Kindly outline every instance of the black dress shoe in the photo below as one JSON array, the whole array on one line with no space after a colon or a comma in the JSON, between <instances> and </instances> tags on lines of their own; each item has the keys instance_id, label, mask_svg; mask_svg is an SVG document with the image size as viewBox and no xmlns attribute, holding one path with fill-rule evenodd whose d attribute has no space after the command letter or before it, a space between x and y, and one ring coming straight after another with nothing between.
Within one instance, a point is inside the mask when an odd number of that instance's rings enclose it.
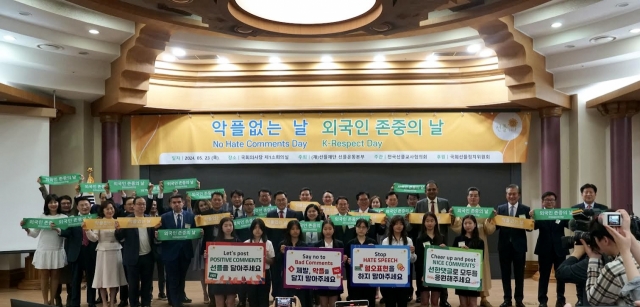
<instances>
[{"instance_id":1,"label":"black dress shoe","mask_svg":"<svg viewBox=\"0 0 640 307\"><path fill-rule=\"evenodd\" d=\"M540 302L539 307L548 307L546 303L541 303Z\"/></svg>"},{"instance_id":2,"label":"black dress shoe","mask_svg":"<svg viewBox=\"0 0 640 307\"><path fill-rule=\"evenodd\" d=\"M420 296L416 296L416 298L415 302L417 303L421 303L421 297Z\"/></svg>"},{"instance_id":3,"label":"black dress shoe","mask_svg":"<svg viewBox=\"0 0 640 307\"><path fill-rule=\"evenodd\" d=\"M511 307L513 306L511 301L505 301L499 306L502 307Z\"/></svg>"},{"instance_id":4,"label":"black dress shoe","mask_svg":"<svg viewBox=\"0 0 640 307\"><path fill-rule=\"evenodd\" d=\"M524 303L522 302L516 302L516 307L525 307Z\"/></svg>"},{"instance_id":5,"label":"black dress shoe","mask_svg":"<svg viewBox=\"0 0 640 307\"><path fill-rule=\"evenodd\" d=\"M95 305L103 304L102 303L102 299L101 298L97 298L99 299L95 300Z\"/></svg>"},{"instance_id":6,"label":"black dress shoe","mask_svg":"<svg viewBox=\"0 0 640 307\"><path fill-rule=\"evenodd\" d=\"M128 302L123 301L119 303L118 306L119 307L125 307L129 305Z\"/></svg>"},{"instance_id":7,"label":"black dress shoe","mask_svg":"<svg viewBox=\"0 0 640 307\"><path fill-rule=\"evenodd\" d=\"M575 306L584 306L583 303L583 301L582 300L578 300Z\"/></svg>"},{"instance_id":8,"label":"black dress shoe","mask_svg":"<svg viewBox=\"0 0 640 307\"><path fill-rule=\"evenodd\" d=\"M439 305L441 307L451 307L451 305L446 301L441 301Z\"/></svg>"},{"instance_id":9,"label":"black dress shoe","mask_svg":"<svg viewBox=\"0 0 640 307\"><path fill-rule=\"evenodd\" d=\"M96 304L88 304L88 307L96 307Z\"/></svg>"},{"instance_id":10,"label":"black dress shoe","mask_svg":"<svg viewBox=\"0 0 640 307\"><path fill-rule=\"evenodd\" d=\"M187 304L192 303L192 300L189 298L185 296L184 301L183 299L183 303Z\"/></svg>"},{"instance_id":11,"label":"black dress shoe","mask_svg":"<svg viewBox=\"0 0 640 307\"><path fill-rule=\"evenodd\" d=\"M555 305L555 307L564 307L564 306L566 303L566 301L557 301Z\"/></svg>"}]
</instances>

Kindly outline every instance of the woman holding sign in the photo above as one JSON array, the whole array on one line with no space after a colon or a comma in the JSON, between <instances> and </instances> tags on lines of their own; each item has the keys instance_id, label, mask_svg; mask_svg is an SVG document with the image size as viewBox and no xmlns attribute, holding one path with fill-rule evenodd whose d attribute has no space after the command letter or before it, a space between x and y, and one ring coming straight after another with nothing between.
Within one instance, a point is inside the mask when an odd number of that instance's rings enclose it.
<instances>
[{"instance_id":1,"label":"woman holding sign","mask_svg":"<svg viewBox=\"0 0 640 307\"><path fill-rule=\"evenodd\" d=\"M484 242L480 237L479 231L476 219L473 215L467 215L462 218L463 234L455 238L453 243L455 247L461 247L459 248L484 250ZM454 294L459 295L461 307L477 307L477 298L482 294L478 291L466 290L456 290Z\"/></svg>"},{"instance_id":2,"label":"woman holding sign","mask_svg":"<svg viewBox=\"0 0 640 307\"><path fill-rule=\"evenodd\" d=\"M102 298L104 307L114 307L119 287L127 285L121 250L123 246L115 239L115 228L111 229L91 230L87 228L85 220L82 225L88 240L92 242L98 242L96 260L96 265L92 288L99 289ZM112 220L116 212L115 207L112 200L107 200L100 205L100 209L98 214L99 219ZM106 305L108 297L110 304Z\"/></svg>"},{"instance_id":3,"label":"woman holding sign","mask_svg":"<svg viewBox=\"0 0 640 307\"><path fill-rule=\"evenodd\" d=\"M382 241L381 245L406 245L410 246L411 255L410 256L410 262L414 263L417 257L415 253L415 248L412 241L408 236L405 223L404 217L397 215L392 217L390 221L386 238ZM401 288L390 287L388 288L381 288L380 290L385 300L385 305L388 307L406 307L408 303L408 298L411 294L411 287Z\"/></svg>"},{"instance_id":4,"label":"woman holding sign","mask_svg":"<svg viewBox=\"0 0 640 307\"><path fill-rule=\"evenodd\" d=\"M437 217L433 212L428 212L423 215L420 233L417 239L416 246L416 250L417 260L415 264L416 276L416 283L423 282L425 266L425 250L430 246L438 246L445 247L444 238L440 233ZM421 306L439 306L439 299L442 288L432 287L426 287L421 293Z\"/></svg>"},{"instance_id":5,"label":"woman holding sign","mask_svg":"<svg viewBox=\"0 0 640 307\"><path fill-rule=\"evenodd\" d=\"M57 290L59 282L59 275L60 269L64 267L66 263L66 255L63 246L63 238L59 236L61 230L52 222L47 225L50 229L35 229L25 228L27 235L34 238L40 236L33 260L34 267L39 270L41 289L43 299L45 305L54 305L55 294ZM59 206L56 194L50 194L45 197L43 212L39 219L55 219L66 218L66 215L59 213ZM23 220L19 223L22 228L27 221Z\"/></svg>"},{"instance_id":6,"label":"woman holding sign","mask_svg":"<svg viewBox=\"0 0 640 307\"><path fill-rule=\"evenodd\" d=\"M209 285L209 293L213 293L215 298L216 307L234 307L236 295L238 294L239 285L230 283L228 284L215 284ZM220 230L214 242L239 242L235 232L232 218L226 217L221 219L219 224Z\"/></svg>"},{"instance_id":7,"label":"woman holding sign","mask_svg":"<svg viewBox=\"0 0 640 307\"><path fill-rule=\"evenodd\" d=\"M284 255L286 247L305 247L309 246L304 241L304 236L301 235L301 224L296 220L288 221L284 240L279 245L279 253L276 254L276 259L284 268ZM301 307L312 307L313 304L311 295L309 290L303 289L283 289L283 293L287 296L298 296Z\"/></svg>"},{"instance_id":8,"label":"woman holding sign","mask_svg":"<svg viewBox=\"0 0 640 307\"><path fill-rule=\"evenodd\" d=\"M248 294L249 305L252 307L269 307L269 293L271 286L271 275L270 266L273 262L275 257L275 252L271 241L268 240L266 233L267 228L263 220L259 219L254 219L251 224L250 228L252 232L252 238L244 242L247 243L265 243L265 266L264 271L265 273L264 284L249 286Z\"/></svg>"},{"instance_id":9,"label":"woman holding sign","mask_svg":"<svg viewBox=\"0 0 640 307\"><path fill-rule=\"evenodd\" d=\"M329 220L325 220L322 225L322 231L323 239L314 244L315 247L326 248L344 248L343 242L335 239L334 234L334 224ZM342 290L321 290L316 292L319 297L321 307L330 307L335 305L335 303L340 297ZM343 258L343 263L346 259L346 254Z\"/></svg>"},{"instance_id":10,"label":"woman holding sign","mask_svg":"<svg viewBox=\"0 0 640 307\"><path fill-rule=\"evenodd\" d=\"M349 241L345 247L345 254L347 258L346 262L349 267L346 268L347 288L348 290L349 300L366 300L369 302L369 306L375 306L375 302L376 288L370 287L352 287L350 282L351 278L351 255L352 245L376 245L377 243L375 240L367 236L370 226L369 221L361 218L357 220L355 225L356 233L356 238Z\"/></svg>"}]
</instances>

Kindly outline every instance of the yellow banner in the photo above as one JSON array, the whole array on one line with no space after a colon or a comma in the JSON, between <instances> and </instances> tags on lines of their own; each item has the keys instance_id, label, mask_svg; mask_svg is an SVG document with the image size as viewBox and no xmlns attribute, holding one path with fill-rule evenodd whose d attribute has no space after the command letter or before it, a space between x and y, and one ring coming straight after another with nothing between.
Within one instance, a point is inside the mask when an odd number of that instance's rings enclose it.
<instances>
[{"instance_id":1,"label":"yellow banner","mask_svg":"<svg viewBox=\"0 0 640 307\"><path fill-rule=\"evenodd\" d=\"M382 222L386 216L386 214L384 213L365 213L353 212L349 212L349 215L354 216L361 216L365 215L369 216L371 221L374 223L378 224L382 223Z\"/></svg>"},{"instance_id":2,"label":"yellow banner","mask_svg":"<svg viewBox=\"0 0 640 307\"><path fill-rule=\"evenodd\" d=\"M339 213L337 207L335 206L327 206L323 205L322 207L321 205L321 209L326 216L328 216L335 215Z\"/></svg>"},{"instance_id":3,"label":"yellow banner","mask_svg":"<svg viewBox=\"0 0 640 307\"><path fill-rule=\"evenodd\" d=\"M259 217L265 222L265 226L269 228L276 229L286 229L288 223L293 220L297 220L294 218L267 218Z\"/></svg>"},{"instance_id":4,"label":"yellow banner","mask_svg":"<svg viewBox=\"0 0 640 307\"><path fill-rule=\"evenodd\" d=\"M296 211L300 211L304 213L308 205L313 204L319 207L320 209L321 205L317 202L309 201L310 202L300 201L291 201L289 204L289 208Z\"/></svg>"},{"instance_id":5,"label":"yellow banner","mask_svg":"<svg viewBox=\"0 0 640 307\"><path fill-rule=\"evenodd\" d=\"M217 225L219 224L221 219L225 217L229 217L232 215L231 214L227 212L227 213L214 214L206 215L197 215L195 218L196 226L206 226Z\"/></svg>"},{"instance_id":6,"label":"yellow banner","mask_svg":"<svg viewBox=\"0 0 640 307\"><path fill-rule=\"evenodd\" d=\"M98 219L88 219L84 220L85 227L83 228L87 229L96 230L100 230L115 229L115 219L104 219L100 218Z\"/></svg>"},{"instance_id":7,"label":"yellow banner","mask_svg":"<svg viewBox=\"0 0 640 307\"><path fill-rule=\"evenodd\" d=\"M509 216L497 215L493 217L495 221L496 225L504 227L515 228L529 230L534 230L534 220L522 218L511 217Z\"/></svg>"},{"instance_id":8,"label":"yellow banner","mask_svg":"<svg viewBox=\"0 0 640 307\"><path fill-rule=\"evenodd\" d=\"M133 165L175 164L317 163L526 163L531 114L506 112L484 113L464 113L305 113L273 114L167 115L153 115L133 116L131 122L131 152Z\"/></svg>"},{"instance_id":9,"label":"yellow banner","mask_svg":"<svg viewBox=\"0 0 640 307\"><path fill-rule=\"evenodd\" d=\"M409 216L409 223L412 224L422 224L422 220L424 215L424 213L410 213ZM437 214L436 214L438 221L439 224L451 224L451 214L447 213L439 213Z\"/></svg>"},{"instance_id":10,"label":"yellow banner","mask_svg":"<svg viewBox=\"0 0 640 307\"><path fill-rule=\"evenodd\" d=\"M145 228L154 227L160 223L161 219L160 217L127 217L125 218L118 218L117 220L120 228Z\"/></svg>"}]
</instances>

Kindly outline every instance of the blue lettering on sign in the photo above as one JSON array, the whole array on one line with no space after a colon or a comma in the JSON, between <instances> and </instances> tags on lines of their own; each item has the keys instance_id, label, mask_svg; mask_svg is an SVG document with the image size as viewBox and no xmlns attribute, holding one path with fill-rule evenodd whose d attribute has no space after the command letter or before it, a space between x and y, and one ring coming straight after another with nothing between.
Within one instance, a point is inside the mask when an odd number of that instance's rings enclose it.
<instances>
[{"instance_id":1,"label":"blue lettering on sign","mask_svg":"<svg viewBox=\"0 0 640 307\"><path fill-rule=\"evenodd\" d=\"M214 131L214 132L219 133L223 136L226 136L226 129L227 125L226 121L222 120L223 121L216 120L212 122L212 127Z\"/></svg>"},{"instance_id":2,"label":"blue lettering on sign","mask_svg":"<svg viewBox=\"0 0 640 307\"><path fill-rule=\"evenodd\" d=\"M263 125L263 121L261 120L253 120L249 121L249 135L252 136L263 136L263 131L262 133Z\"/></svg>"},{"instance_id":3,"label":"blue lettering on sign","mask_svg":"<svg viewBox=\"0 0 640 307\"><path fill-rule=\"evenodd\" d=\"M244 135L244 128L245 128L244 124L244 120L234 120L230 121L232 122L230 129L232 130L232 136L235 137L243 137Z\"/></svg>"},{"instance_id":4,"label":"blue lettering on sign","mask_svg":"<svg viewBox=\"0 0 640 307\"><path fill-rule=\"evenodd\" d=\"M293 120L293 124L296 136L305 136L307 135L306 130L307 125L308 127L308 122L305 120L307 119L303 119L301 123L298 123L297 120Z\"/></svg>"},{"instance_id":5,"label":"blue lettering on sign","mask_svg":"<svg viewBox=\"0 0 640 307\"><path fill-rule=\"evenodd\" d=\"M430 119L429 121L430 131L430 135L435 136L442 136L442 127L444 124L444 122L440 118L437 123L436 121L434 124L433 120Z\"/></svg>"},{"instance_id":6,"label":"blue lettering on sign","mask_svg":"<svg viewBox=\"0 0 640 307\"><path fill-rule=\"evenodd\" d=\"M281 125L270 120L269 119L267 128L268 132L268 135L271 136L279 136L280 134L280 132L278 131L282 130Z\"/></svg>"}]
</instances>

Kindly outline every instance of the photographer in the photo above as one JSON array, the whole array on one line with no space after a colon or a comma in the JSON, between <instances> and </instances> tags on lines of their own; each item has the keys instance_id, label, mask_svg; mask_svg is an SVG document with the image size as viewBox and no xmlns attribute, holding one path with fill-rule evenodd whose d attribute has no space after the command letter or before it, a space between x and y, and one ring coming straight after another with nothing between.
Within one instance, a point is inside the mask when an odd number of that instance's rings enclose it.
<instances>
[{"instance_id":1,"label":"photographer","mask_svg":"<svg viewBox=\"0 0 640 307\"><path fill-rule=\"evenodd\" d=\"M585 289L587 278L588 258L586 255L585 250L583 245L586 245L582 239L582 245L575 245L571 254L558 268L555 273L555 276L559 282L576 284L578 288ZM587 299L586 292L583 291L578 299L586 306L588 301Z\"/></svg>"},{"instance_id":2,"label":"photographer","mask_svg":"<svg viewBox=\"0 0 640 307\"><path fill-rule=\"evenodd\" d=\"M627 266L638 268L637 264L628 254L635 256L640 256L640 247L637 241L631 239L632 235L624 236L622 235L618 238L620 247L616 242L611 232L619 234L619 232L602 224L608 224L615 225L611 222L617 221L621 232L630 234L630 219L628 215L625 211L623 217L621 213L612 213L608 212L600 215L590 223L590 227L591 245L584 245L585 251L589 258L588 264L586 290L589 303L594 306L617 305L633 306L634 301L629 292L622 291L627 279L624 262L621 253L625 247L631 251L624 253L627 260ZM602 261L602 257L594 249L603 254L615 257L614 260L606 264Z\"/></svg>"},{"instance_id":3,"label":"photographer","mask_svg":"<svg viewBox=\"0 0 640 307\"><path fill-rule=\"evenodd\" d=\"M637 301L640 300L640 271L638 268L636 257L640 255L640 244L634 236L633 231L631 228L631 218L625 210L618 210L618 212L621 216L622 223L621 227L616 227L615 229L609 226L605 226L610 235L614 238L620 252L620 258L623 264L627 279L620 293L625 296L629 296L631 300Z\"/></svg>"}]
</instances>

